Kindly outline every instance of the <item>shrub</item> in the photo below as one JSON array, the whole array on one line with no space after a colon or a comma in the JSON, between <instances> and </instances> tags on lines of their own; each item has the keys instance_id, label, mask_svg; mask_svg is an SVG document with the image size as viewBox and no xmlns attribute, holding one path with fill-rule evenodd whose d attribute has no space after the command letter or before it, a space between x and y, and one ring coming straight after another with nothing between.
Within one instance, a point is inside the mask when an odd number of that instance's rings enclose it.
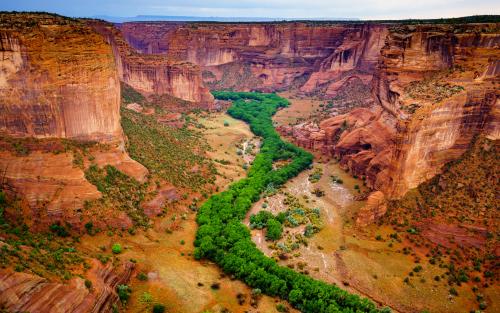
<instances>
[{"instance_id":1,"label":"shrub","mask_svg":"<svg viewBox=\"0 0 500 313\"><path fill-rule=\"evenodd\" d=\"M65 227L58 224L53 224L50 226L50 230L56 234L57 236L64 237L68 237L69 235L68 231L65 228Z\"/></svg>"},{"instance_id":2,"label":"shrub","mask_svg":"<svg viewBox=\"0 0 500 313\"><path fill-rule=\"evenodd\" d=\"M138 272L137 279L141 281L146 281L148 280L148 276L145 273L141 272L139 274Z\"/></svg>"},{"instance_id":3,"label":"shrub","mask_svg":"<svg viewBox=\"0 0 500 313\"><path fill-rule=\"evenodd\" d=\"M132 292L131 288L127 285L121 284L123 285L119 285L116 287L117 293L119 298L122 303L126 303L129 300L131 292Z\"/></svg>"},{"instance_id":4,"label":"shrub","mask_svg":"<svg viewBox=\"0 0 500 313\"><path fill-rule=\"evenodd\" d=\"M91 289L92 287L92 281L91 281L87 279L85 279L84 283L86 288Z\"/></svg>"},{"instance_id":5,"label":"shrub","mask_svg":"<svg viewBox=\"0 0 500 313\"><path fill-rule=\"evenodd\" d=\"M143 292L140 298L140 302L146 304L151 304L153 301L153 296L148 292Z\"/></svg>"},{"instance_id":6,"label":"shrub","mask_svg":"<svg viewBox=\"0 0 500 313\"><path fill-rule=\"evenodd\" d=\"M224 126L227 127L229 126L229 122L228 121L224 121Z\"/></svg>"},{"instance_id":7,"label":"shrub","mask_svg":"<svg viewBox=\"0 0 500 313\"><path fill-rule=\"evenodd\" d=\"M155 313L164 313L165 311L165 306L162 304L155 304L153 307L152 312Z\"/></svg>"},{"instance_id":8,"label":"shrub","mask_svg":"<svg viewBox=\"0 0 500 313\"><path fill-rule=\"evenodd\" d=\"M122 252L122 248L120 244L118 243L114 243L116 244L113 244L112 248L112 252L115 254L120 254Z\"/></svg>"},{"instance_id":9,"label":"shrub","mask_svg":"<svg viewBox=\"0 0 500 313\"><path fill-rule=\"evenodd\" d=\"M267 221L267 225L266 238L270 240L277 240L281 238L283 230L282 224L278 221L276 219L272 218Z\"/></svg>"},{"instance_id":10,"label":"shrub","mask_svg":"<svg viewBox=\"0 0 500 313\"><path fill-rule=\"evenodd\" d=\"M278 303L276 306L276 310L279 312L288 312L288 311L287 307L283 304L282 303Z\"/></svg>"},{"instance_id":11,"label":"shrub","mask_svg":"<svg viewBox=\"0 0 500 313\"><path fill-rule=\"evenodd\" d=\"M452 287L452 288L449 289L449 293L454 296L458 296L458 293L456 289Z\"/></svg>"},{"instance_id":12,"label":"shrub","mask_svg":"<svg viewBox=\"0 0 500 313\"><path fill-rule=\"evenodd\" d=\"M84 225L86 230L88 234L92 234L93 232L93 223L91 222L89 222Z\"/></svg>"}]
</instances>

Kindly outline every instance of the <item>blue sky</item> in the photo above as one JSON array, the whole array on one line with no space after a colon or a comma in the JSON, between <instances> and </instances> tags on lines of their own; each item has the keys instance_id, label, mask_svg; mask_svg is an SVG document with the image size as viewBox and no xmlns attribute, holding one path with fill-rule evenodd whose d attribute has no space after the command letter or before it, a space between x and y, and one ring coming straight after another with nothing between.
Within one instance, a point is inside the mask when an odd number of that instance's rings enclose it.
<instances>
[{"instance_id":1,"label":"blue sky","mask_svg":"<svg viewBox=\"0 0 500 313\"><path fill-rule=\"evenodd\" d=\"M174 0L12 0L0 0L0 10L35 11L48 11L70 16L93 16L98 15L121 16L152 15L197 16L240 17L327 18L342 17L369 19L428 18L452 17L481 14L500 14L500 0L306 0Z\"/></svg>"}]
</instances>

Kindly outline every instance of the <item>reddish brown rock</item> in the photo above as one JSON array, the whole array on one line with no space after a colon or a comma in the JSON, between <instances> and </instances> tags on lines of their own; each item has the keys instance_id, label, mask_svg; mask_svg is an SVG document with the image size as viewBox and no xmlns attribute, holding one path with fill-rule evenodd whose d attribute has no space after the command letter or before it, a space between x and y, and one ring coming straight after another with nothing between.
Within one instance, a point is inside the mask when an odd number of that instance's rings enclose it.
<instances>
[{"instance_id":1,"label":"reddish brown rock","mask_svg":"<svg viewBox=\"0 0 500 313\"><path fill-rule=\"evenodd\" d=\"M117 285L126 283L130 278L134 265L129 261L116 270L111 264L103 266L97 260L93 260L92 268L86 275L92 283L91 291L84 284L84 280L78 277L74 278L67 283L51 282L41 277L25 273L19 273L8 270L0 270L0 305L9 311L16 312L52 312L56 313L67 312L112 312L112 305L118 303L119 299L115 290Z\"/></svg>"},{"instance_id":2,"label":"reddish brown rock","mask_svg":"<svg viewBox=\"0 0 500 313\"><path fill-rule=\"evenodd\" d=\"M118 74L121 80L146 96L153 95L161 95L165 94L174 97L191 102L190 108L202 108L209 109L213 104L214 99L206 87L203 86L201 71L197 65L163 54L145 54L138 52L129 46L127 42L123 40L122 35L112 24L96 21L92 21L88 23L96 30L105 36L113 48L115 58L118 69Z\"/></svg>"},{"instance_id":3,"label":"reddish brown rock","mask_svg":"<svg viewBox=\"0 0 500 313\"><path fill-rule=\"evenodd\" d=\"M106 165L111 165L115 167L122 172L131 177L142 183L143 183L147 180L148 170L141 164L131 159L129 155L125 152L120 149L111 149L113 150L94 152L93 154L94 158L94 162L98 165L102 167Z\"/></svg>"},{"instance_id":4,"label":"reddish brown rock","mask_svg":"<svg viewBox=\"0 0 500 313\"><path fill-rule=\"evenodd\" d=\"M45 138L53 137L100 141L116 141L122 139L119 111L120 97L120 88L118 75L111 48L101 36L79 21L47 15L25 15L21 17L14 14L4 13L0 15L0 94L0 130L12 136ZM23 23L18 22L23 18Z\"/></svg>"},{"instance_id":5,"label":"reddish brown rock","mask_svg":"<svg viewBox=\"0 0 500 313\"><path fill-rule=\"evenodd\" d=\"M72 225L78 230L83 228L83 220L88 218L83 211L86 201L95 200L101 196L96 187L85 180L81 162L74 162L73 154L67 151L64 139L104 143L107 151L95 156L99 165L111 164L139 180L144 182L147 171L144 167L131 159L124 151L123 133L120 124L120 83L112 49L103 36L81 21L48 14L2 13L0 17L0 129L2 136L0 143L0 168L2 172L2 188L20 198L23 210L11 213L23 219L34 230L44 230L53 223L63 221ZM23 137L22 141L34 146L31 152L19 154L7 146L11 137ZM122 218L118 218L120 226L128 223ZM41 141L27 138L46 138Z\"/></svg>"},{"instance_id":6,"label":"reddish brown rock","mask_svg":"<svg viewBox=\"0 0 500 313\"><path fill-rule=\"evenodd\" d=\"M378 67L374 74L372 94L374 102L369 108L358 108L346 114L326 119L318 125L308 122L293 126L283 127L278 129L303 147L321 151L325 154L340 157L341 164L355 175L365 176L368 187L384 192L388 198L399 198L412 188L440 173L444 164L457 158L466 150L474 136L482 134L491 139L498 139L500 135L500 109L498 97L499 74L497 62L500 40L498 25L440 25L398 26L391 29L380 52Z\"/></svg>"},{"instance_id":7,"label":"reddish brown rock","mask_svg":"<svg viewBox=\"0 0 500 313\"><path fill-rule=\"evenodd\" d=\"M154 198L147 202L142 205L145 214L149 217L153 217L158 215L162 213L163 209L166 204L179 199L177 191L175 187L168 185L159 188L158 193Z\"/></svg>"},{"instance_id":8,"label":"reddish brown rock","mask_svg":"<svg viewBox=\"0 0 500 313\"><path fill-rule=\"evenodd\" d=\"M20 157L5 151L0 151L0 167L2 171L5 186L24 201L27 205L24 212L14 212L25 218L26 223L34 230L41 230L46 229L56 221L65 221L70 224L81 224L80 218L82 215L81 211L85 201L98 199L101 195L97 188L85 179L83 171L73 165L73 155L69 153L53 154L55 153L32 152L27 156Z\"/></svg>"},{"instance_id":9,"label":"reddish brown rock","mask_svg":"<svg viewBox=\"0 0 500 313\"><path fill-rule=\"evenodd\" d=\"M375 191L370 194L367 199L365 206L360 209L357 216L356 220L356 224L360 226L364 226L368 225L372 223L381 217L385 214L387 210L387 206L385 197L383 193L379 191Z\"/></svg>"},{"instance_id":10,"label":"reddish brown rock","mask_svg":"<svg viewBox=\"0 0 500 313\"><path fill-rule=\"evenodd\" d=\"M211 24L197 23L193 24L161 22L134 22L119 25L124 37L130 45L140 52L150 54L165 54L174 59L188 61L200 66L203 72L203 79L208 86L215 89L230 88L237 90L250 90L273 91L299 86L304 93L317 93L318 95L332 97L347 80L345 78L355 75L360 78L363 84L369 85L387 30L386 26L380 25L346 24L312 25L305 23L253 24ZM326 94L322 90L329 90Z\"/></svg>"}]
</instances>

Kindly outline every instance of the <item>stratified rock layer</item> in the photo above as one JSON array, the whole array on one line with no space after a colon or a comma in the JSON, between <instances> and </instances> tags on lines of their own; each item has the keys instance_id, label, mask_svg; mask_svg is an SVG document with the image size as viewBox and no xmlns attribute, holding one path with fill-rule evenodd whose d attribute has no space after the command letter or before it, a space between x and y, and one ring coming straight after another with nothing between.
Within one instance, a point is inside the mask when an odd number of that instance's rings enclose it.
<instances>
[{"instance_id":1,"label":"stratified rock layer","mask_svg":"<svg viewBox=\"0 0 500 313\"><path fill-rule=\"evenodd\" d=\"M112 47L115 56L118 69L118 73L121 80L132 87L136 90L146 95L167 95L191 102L190 109L199 108L209 108L213 105L214 99L207 88L203 86L202 78L200 68L196 65L185 61L181 61L164 54L145 54L138 52L131 48L127 42L123 40L121 33L112 25L97 21L88 22L92 27L105 36Z\"/></svg>"},{"instance_id":2,"label":"stratified rock layer","mask_svg":"<svg viewBox=\"0 0 500 313\"><path fill-rule=\"evenodd\" d=\"M121 140L121 132L119 111L120 97L120 86L111 48L102 37L80 22L50 15L19 15L5 13L0 16L0 130L12 136L45 138L52 137L99 141L112 141Z\"/></svg>"},{"instance_id":3,"label":"stratified rock layer","mask_svg":"<svg viewBox=\"0 0 500 313\"><path fill-rule=\"evenodd\" d=\"M55 313L70 312L112 312L113 304L117 304L119 300L115 290L117 285L126 283L130 278L134 264L127 262L118 269L114 269L110 264L103 266L97 260L93 260L93 268L86 274L92 283L92 290L86 287L83 279L77 277L66 283L51 282L39 276L5 270L0 270L0 306L12 312L51 312Z\"/></svg>"},{"instance_id":4,"label":"stratified rock layer","mask_svg":"<svg viewBox=\"0 0 500 313\"><path fill-rule=\"evenodd\" d=\"M119 26L127 42L137 50L144 53L169 55L172 59L184 60L197 64L202 68L204 82L213 89L230 88L238 90L251 90L272 91L298 87L305 93L331 97L335 96L338 89L351 77L355 76L365 84L369 84L380 50L384 44L387 28L382 25L352 25L346 24L312 25L305 23L261 24L207 24L199 23L191 24L160 22L151 23L140 22L136 23L125 23Z\"/></svg>"},{"instance_id":5,"label":"stratified rock layer","mask_svg":"<svg viewBox=\"0 0 500 313\"><path fill-rule=\"evenodd\" d=\"M120 83L112 49L103 36L81 21L48 14L4 13L0 16L0 163L2 189L19 197L23 205L23 212L14 212L34 230L45 230L53 223L63 221L72 225L78 230L83 228L82 210L86 202L100 197L101 193L84 178L83 163L79 166L74 154L65 149L69 141L96 142L104 145L94 153L96 163L101 166L111 164L140 181L144 181L147 171L143 166L131 159L124 150L124 140L120 122ZM32 145L32 149L24 148L24 143Z\"/></svg>"},{"instance_id":6,"label":"stratified rock layer","mask_svg":"<svg viewBox=\"0 0 500 313\"><path fill-rule=\"evenodd\" d=\"M500 40L498 24L469 25L395 26L391 30L380 53L379 62L372 84L372 92L375 104L367 108L356 109L347 114L326 119L319 124L305 123L293 126L281 126L280 131L296 140L301 146L319 150L326 154L338 157L344 167L349 168L353 174L364 177L368 186L381 191L389 198L399 198L412 188L440 173L444 164L459 157L468 147L473 137L481 133L491 139L499 139L499 76L498 63Z\"/></svg>"}]
</instances>

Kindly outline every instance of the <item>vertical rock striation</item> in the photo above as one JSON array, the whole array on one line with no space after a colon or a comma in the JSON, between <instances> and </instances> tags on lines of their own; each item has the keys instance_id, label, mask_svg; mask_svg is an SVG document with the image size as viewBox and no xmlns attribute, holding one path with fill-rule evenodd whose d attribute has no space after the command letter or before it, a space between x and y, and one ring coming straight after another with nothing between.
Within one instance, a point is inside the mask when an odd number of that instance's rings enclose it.
<instances>
[{"instance_id":1,"label":"vertical rock striation","mask_svg":"<svg viewBox=\"0 0 500 313\"><path fill-rule=\"evenodd\" d=\"M318 24L296 23L214 24L192 23L144 22L134 22L119 25L125 39L135 49L144 53L163 53L174 59L189 61L199 65L203 71L203 78L206 84L214 89L229 88L240 90L250 90L273 91L299 87L303 93L316 94L325 97L334 97L337 91L349 78L356 77L365 85L369 84L373 70L377 62L378 52L383 45L387 27L382 25Z\"/></svg>"},{"instance_id":2,"label":"vertical rock striation","mask_svg":"<svg viewBox=\"0 0 500 313\"><path fill-rule=\"evenodd\" d=\"M54 16L32 16L24 15L25 20L13 14L4 14L0 16L0 102L0 131L16 137L61 138L88 140L103 142L118 141L122 139L119 112L120 96L119 81L111 49L102 37L78 21Z\"/></svg>"},{"instance_id":3,"label":"vertical rock striation","mask_svg":"<svg viewBox=\"0 0 500 313\"><path fill-rule=\"evenodd\" d=\"M98 21L90 21L89 24L95 29L106 37L108 41L112 46L118 68L118 73L121 80L143 94L147 95L167 95L194 103L191 107L211 108L214 101L213 97L208 90L203 84L200 70L198 66L184 60L180 60L164 54L158 54L156 49L147 49L148 51L156 54L144 54L133 49L123 38L121 33L113 25Z\"/></svg>"},{"instance_id":4,"label":"vertical rock striation","mask_svg":"<svg viewBox=\"0 0 500 313\"><path fill-rule=\"evenodd\" d=\"M65 221L79 229L83 228L82 209L86 201L98 199L102 194L84 178L83 165L77 167L75 157L67 148L68 141L63 140L94 142L104 145L109 155L98 165L111 164L120 168L125 165L132 176L142 181L148 170L131 159L124 150L124 140L120 122L120 82L111 47L102 36L81 21L50 14L1 13L0 21L0 165L2 189L17 195L23 202L23 212L15 212L34 230L46 229L54 222Z\"/></svg>"},{"instance_id":5,"label":"vertical rock striation","mask_svg":"<svg viewBox=\"0 0 500 313\"><path fill-rule=\"evenodd\" d=\"M500 126L498 91L500 82L498 66L500 35L497 24L441 25L392 26L379 55L379 60L372 84L373 105L367 108L356 109L347 114L326 119L316 126L305 124L280 128L282 133L298 139L300 145L310 148L319 147L323 153L338 157L342 165L356 175L365 177L367 185L374 189L382 191L389 198L399 198L412 188L440 173L443 165L459 157L469 146L474 136L482 134L492 139L498 139Z\"/></svg>"}]
</instances>

